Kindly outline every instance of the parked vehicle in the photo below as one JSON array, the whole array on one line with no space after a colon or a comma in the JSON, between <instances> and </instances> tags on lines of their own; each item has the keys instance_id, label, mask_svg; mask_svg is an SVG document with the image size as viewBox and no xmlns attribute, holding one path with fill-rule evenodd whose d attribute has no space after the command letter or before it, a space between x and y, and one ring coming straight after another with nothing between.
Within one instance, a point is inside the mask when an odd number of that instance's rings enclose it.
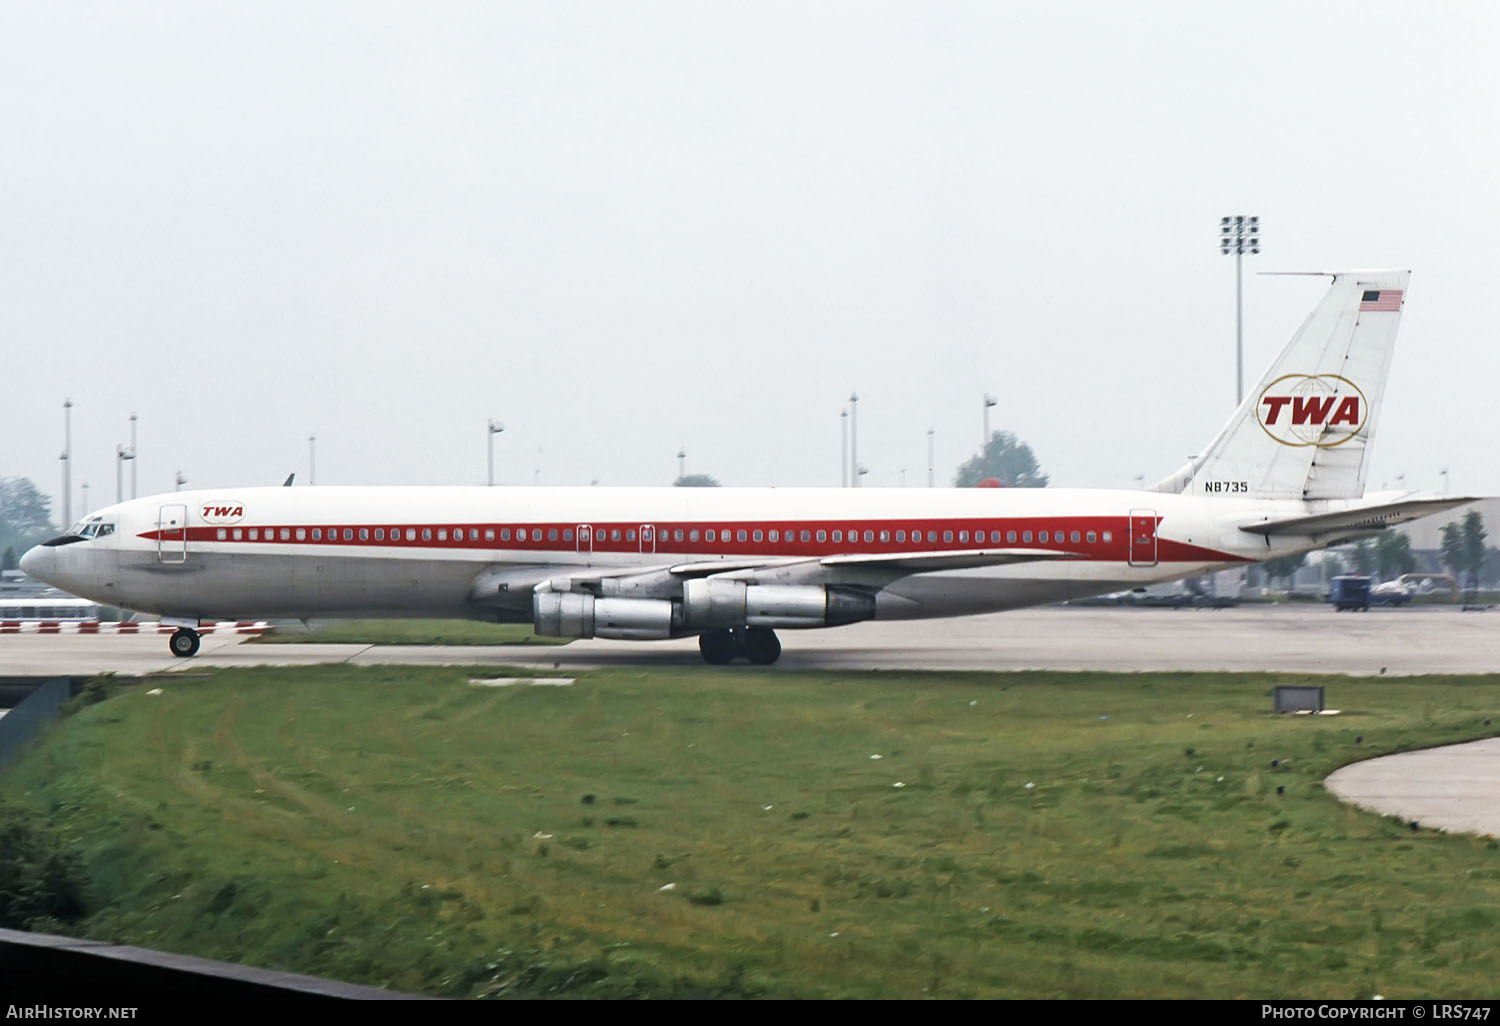
<instances>
[{"instance_id":1,"label":"parked vehicle","mask_svg":"<svg viewBox=\"0 0 1500 1026\"><path fill-rule=\"evenodd\" d=\"M1373 587L1370 593L1370 601L1372 605L1387 605L1397 607L1411 603L1414 591L1397 580L1382 583Z\"/></svg>"},{"instance_id":2,"label":"parked vehicle","mask_svg":"<svg viewBox=\"0 0 1500 1026\"><path fill-rule=\"evenodd\" d=\"M1357 610L1368 611L1371 600L1371 582L1369 576L1359 575L1341 575L1331 579L1329 599L1337 611Z\"/></svg>"}]
</instances>

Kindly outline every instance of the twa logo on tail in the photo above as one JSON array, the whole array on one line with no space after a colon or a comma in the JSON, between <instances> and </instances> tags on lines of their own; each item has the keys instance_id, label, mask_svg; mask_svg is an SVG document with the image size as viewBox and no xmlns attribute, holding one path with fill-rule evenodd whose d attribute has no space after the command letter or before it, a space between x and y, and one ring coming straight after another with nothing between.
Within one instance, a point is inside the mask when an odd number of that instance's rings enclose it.
<instances>
[{"instance_id":1,"label":"twa logo on tail","mask_svg":"<svg viewBox=\"0 0 1500 1026\"><path fill-rule=\"evenodd\" d=\"M1340 445L1356 435L1364 425L1368 412L1365 396L1352 381L1335 374L1302 375L1294 374L1275 379L1261 394L1257 407L1257 418L1268 435L1281 444L1296 447L1315 446L1325 448Z\"/></svg>"}]
</instances>

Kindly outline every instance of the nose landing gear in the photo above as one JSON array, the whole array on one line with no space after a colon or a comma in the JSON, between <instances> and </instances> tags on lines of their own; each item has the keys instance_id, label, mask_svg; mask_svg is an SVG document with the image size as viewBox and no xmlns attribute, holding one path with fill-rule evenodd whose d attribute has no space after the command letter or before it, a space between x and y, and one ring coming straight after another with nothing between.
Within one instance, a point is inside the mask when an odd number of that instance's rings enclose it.
<instances>
[{"instance_id":1,"label":"nose landing gear","mask_svg":"<svg viewBox=\"0 0 1500 1026\"><path fill-rule=\"evenodd\" d=\"M174 656L184 658L193 656L200 650L200 635L196 631L186 628L179 628L171 636L169 640L169 648Z\"/></svg>"}]
</instances>

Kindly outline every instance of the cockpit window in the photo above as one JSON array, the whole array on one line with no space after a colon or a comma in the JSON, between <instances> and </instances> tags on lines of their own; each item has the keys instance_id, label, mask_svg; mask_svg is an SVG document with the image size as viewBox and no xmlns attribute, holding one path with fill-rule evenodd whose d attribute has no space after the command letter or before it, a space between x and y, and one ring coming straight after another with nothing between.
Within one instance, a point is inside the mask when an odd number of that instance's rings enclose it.
<instances>
[{"instance_id":1,"label":"cockpit window","mask_svg":"<svg viewBox=\"0 0 1500 1026\"><path fill-rule=\"evenodd\" d=\"M69 536L79 539L91 539L97 537L101 537L114 533L116 524L102 522L101 518L95 517L80 522L71 529L65 537Z\"/></svg>"}]
</instances>

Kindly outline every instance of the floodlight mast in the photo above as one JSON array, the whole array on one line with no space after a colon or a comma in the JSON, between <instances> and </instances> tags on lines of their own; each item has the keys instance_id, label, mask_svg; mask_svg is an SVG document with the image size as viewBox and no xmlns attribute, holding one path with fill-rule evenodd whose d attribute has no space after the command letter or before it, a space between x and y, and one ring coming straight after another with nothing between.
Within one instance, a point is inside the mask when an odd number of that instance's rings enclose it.
<instances>
[{"instance_id":1,"label":"floodlight mast","mask_svg":"<svg viewBox=\"0 0 1500 1026\"><path fill-rule=\"evenodd\" d=\"M1236 257L1236 407L1243 399L1243 346L1242 323L1242 258L1245 253L1258 254L1260 250L1260 230L1258 216L1237 215L1221 217L1220 238L1221 254L1226 255L1233 253Z\"/></svg>"}]
</instances>

